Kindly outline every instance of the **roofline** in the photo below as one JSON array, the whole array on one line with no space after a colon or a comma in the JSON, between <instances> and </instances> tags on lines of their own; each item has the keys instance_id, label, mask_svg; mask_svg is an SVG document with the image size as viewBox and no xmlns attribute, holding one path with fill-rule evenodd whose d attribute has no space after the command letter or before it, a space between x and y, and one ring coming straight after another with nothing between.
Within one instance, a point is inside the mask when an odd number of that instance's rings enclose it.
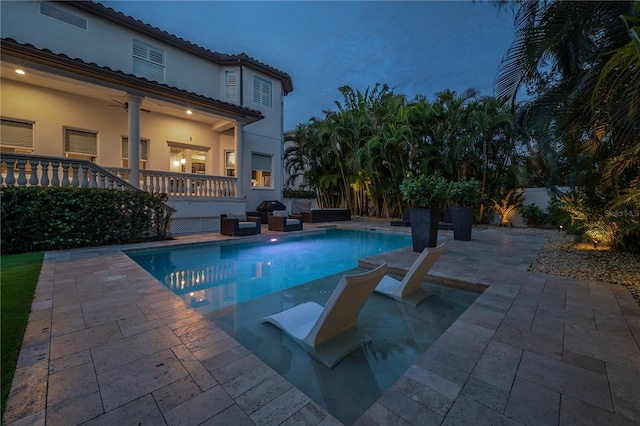
<instances>
[{"instance_id":1,"label":"roofline","mask_svg":"<svg viewBox=\"0 0 640 426\"><path fill-rule=\"evenodd\" d=\"M96 2L90 1L60 1L64 4L102 18L145 35L172 46L220 65L227 66L247 66L281 81L285 96L293 90L292 78L286 73L254 59L243 53L236 55L223 54L209 50L155 27Z\"/></svg>"},{"instance_id":2,"label":"roofline","mask_svg":"<svg viewBox=\"0 0 640 426\"><path fill-rule=\"evenodd\" d=\"M159 83L119 71L115 71L108 67L102 67L92 63L87 63L80 59L73 59L63 54L57 54L47 49L39 49L30 44L22 44L10 38L1 38L0 45L2 54L41 65L88 78L142 95L148 94L179 102L185 102L194 107L199 107L209 111L229 118L242 119L246 125L265 118L260 111L248 108L211 98Z\"/></svg>"}]
</instances>

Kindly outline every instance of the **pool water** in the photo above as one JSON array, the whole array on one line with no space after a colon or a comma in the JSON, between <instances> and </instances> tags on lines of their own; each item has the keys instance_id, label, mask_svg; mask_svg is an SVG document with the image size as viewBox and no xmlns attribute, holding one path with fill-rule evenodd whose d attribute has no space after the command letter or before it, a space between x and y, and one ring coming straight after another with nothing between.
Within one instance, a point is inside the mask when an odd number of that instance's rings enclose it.
<instances>
[{"instance_id":1,"label":"pool water","mask_svg":"<svg viewBox=\"0 0 640 426\"><path fill-rule=\"evenodd\" d=\"M344 424L352 424L389 389L431 344L473 303L480 293L428 283L423 286L432 295L417 307L408 306L376 293L369 297L358 318L359 332L372 340L345 358L331 370L323 366L277 327L259 321L264 317L308 301L324 305L344 274L365 272L358 265L358 259L412 245L410 235L356 230L330 229L309 234L237 244L227 242L154 250L127 252L130 257L236 340L243 346ZM267 378L270 387L285 392L289 385L278 376ZM399 382L401 386L411 386L410 382Z\"/></svg>"},{"instance_id":2,"label":"pool water","mask_svg":"<svg viewBox=\"0 0 640 426\"><path fill-rule=\"evenodd\" d=\"M321 364L278 328L269 323L261 323L259 319L311 300L324 306L343 274L341 273L212 312L206 316L270 367L345 425L354 424L417 360L450 325L476 300L481 293L426 283L423 287L432 295L416 307L405 305L387 297L374 293L369 297L358 318L358 327L361 334L371 338L371 342L350 354L331 370ZM268 388L279 389L283 392L287 389L277 376L271 378ZM403 379L399 386L412 387L410 381ZM346 273L362 273L365 269L353 269Z\"/></svg>"},{"instance_id":3,"label":"pool water","mask_svg":"<svg viewBox=\"0 0 640 426\"><path fill-rule=\"evenodd\" d=\"M358 259L412 245L410 235L358 230L331 229L323 231L298 236L276 237L256 242L235 244L215 243L127 253L131 258L200 312L204 313L211 312L275 292L281 291L307 282L357 267Z\"/></svg>"}]
</instances>

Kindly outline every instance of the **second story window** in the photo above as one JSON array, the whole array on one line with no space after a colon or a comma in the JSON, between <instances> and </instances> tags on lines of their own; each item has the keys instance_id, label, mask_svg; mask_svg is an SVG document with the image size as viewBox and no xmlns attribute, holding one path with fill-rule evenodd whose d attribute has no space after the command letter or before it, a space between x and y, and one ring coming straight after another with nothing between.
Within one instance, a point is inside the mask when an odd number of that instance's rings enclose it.
<instances>
[{"instance_id":1,"label":"second story window","mask_svg":"<svg viewBox=\"0 0 640 426\"><path fill-rule=\"evenodd\" d=\"M229 101L233 101L237 100L237 71L225 71L225 99Z\"/></svg>"},{"instance_id":2,"label":"second story window","mask_svg":"<svg viewBox=\"0 0 640 426\"><path fill-rule=\"evenodd\" d=\"M135 39L133 41L133 73L137 76L146 78L153 81L164 83L165 77L165 50L142 41Z\"/></svg>"},{"instance_id":3,"label":"second story window","mask_svg":"<svg viewBox=\"0 0 640 426\"><path fill-rule=\"evenodd\" d=\"M263 106L271 108L272 104L272 87L270 82L258 77L254 77L254 103Z\"/></svg>"}]
</instances>

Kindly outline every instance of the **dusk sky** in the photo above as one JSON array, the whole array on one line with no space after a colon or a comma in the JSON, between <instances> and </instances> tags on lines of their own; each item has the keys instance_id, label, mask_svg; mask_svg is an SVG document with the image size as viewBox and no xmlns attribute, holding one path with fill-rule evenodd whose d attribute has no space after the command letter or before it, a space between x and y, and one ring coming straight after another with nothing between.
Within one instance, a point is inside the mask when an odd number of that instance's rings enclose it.
<instances>
[{"instance_id":1,"label":"dusk sky","mask_svg":"<svg viewBox=\"0 0 640 426\"><path fill-rule=\"evenodd\" d=\"M336 110L335 101L342 101L338 87L346 85L363 92L377 83L385 83L410 99L420 94L432 100L435 93L449 88L459 93L469 88L476 88L483 95L493 95L493 85L499 65L513 38L513 17L509 10L498 10L490 1L289 1L105 1L105 5L210 50L230 54L245 53L251 57L287 73L292 77L294 89L285 99L284 129L289 130L313 117L323 117L322 110Z\"/></svg>"}]
</instances>

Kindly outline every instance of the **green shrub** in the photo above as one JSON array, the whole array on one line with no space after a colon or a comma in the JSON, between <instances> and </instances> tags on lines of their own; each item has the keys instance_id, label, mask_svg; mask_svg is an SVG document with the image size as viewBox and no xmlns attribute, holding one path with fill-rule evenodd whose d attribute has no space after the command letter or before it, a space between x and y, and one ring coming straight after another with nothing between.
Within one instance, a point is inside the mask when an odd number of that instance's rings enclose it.
<instances>
[{"instance_id":1,"label":"green shrub","mask_svg":"<svg viewBox=\"0 0 640 426\"><path fill-rule=\"evenodd\" d=\"M448 192L448 184L445 178L438 172L428 175L409 172L406 178L403 179L399 188L403 201L407 202L411 207L422 208L442 208L447 200Z\"/></svg>"},{"instance_id":2,"label":"green shrub","mask_svg":"<svg viewBox=\"0 0 640 426\"><path fill-rule=\"evenodd\" d=\"M555 197L550 200L547 210L550 219L550 223L557 228L566 229L570 227L572 222L571 216L567 210L566 203Z\"/></svg>"},{"instance_id":3,"label":"green shrub","mask_svg":"<svg viewBox=\"0 0 640 426\"><path fill-rule=\"evenodd\" d=\"M167 198L166 194L156 195L141 191L124 191L92 188L30 187L8 187L0 190L1 218L0 244L4 253L12 253L138 242L154 238L163 239L167 236L170 217L173 212L172 208L164 204Z\"/></svg>"},{"instance_id":4,"label":"green shrub","mask_svg":"<svg viewBox=\"0 0 640 426\"><path fill-rule=\"evenodd\" d=\"M480 202L481 194L481 183L474 179L468 180L464 177L458 181L449 183L448 194L449 200L454 207L473 207Z\"/></svg>"},{"instance_id":5,"label":"green shrub","mask_svg":"<svg viewBox=\"0 0 640 426\"><path fill-rule=\"evenodd\" d=\"M543 212L541 208L534 203L520 207L518 211L520 215L529 227L537 228L541 228L551 221L551 216L548 212Z\"/></svg>"}]
</instances>

